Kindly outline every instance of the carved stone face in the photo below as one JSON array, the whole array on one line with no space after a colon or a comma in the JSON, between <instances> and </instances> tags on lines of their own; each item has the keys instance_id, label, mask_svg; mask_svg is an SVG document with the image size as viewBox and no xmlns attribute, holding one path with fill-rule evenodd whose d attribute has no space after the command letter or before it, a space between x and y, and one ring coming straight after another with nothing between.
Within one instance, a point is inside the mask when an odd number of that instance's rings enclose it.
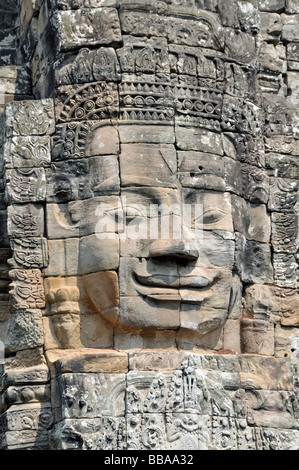
<instances>
[{"instance_id":1,"label":"carved stone face","mask_svg":"<svg viewBox=\"0 0 299 470\"><path fill-rule=\"evenodd\" d=\"M270 244L270 220L266 207L269 197L269 179L264 170L263 119L258 100L254 45L250 34L227 32L221 27L216 13L195 9L192 18L177 15L183 7L164 3L149 8L129 2L120 7L120 25L114 18L105 34L117 44L122 33L124 42L117 47L84 48L56 71L57 93L55 104L57 124L52 147L52 168L47 170L47 213L50 263L45 273L49 316L53 321L53 341L59 344L65 335L60 332L62 321L54 318L60 311L81 316L71 333L71 322L63 327L70 339L62 341L65 347L142 348L165 347L225 349L225 324L230 319L230 333L240 340L242 283L271 283L273 279ZM72 300L71 286L79 290L79 300ZM61 290L66 297L60 310L55 298L61 298Z\"/></svg>"}]
</instances>

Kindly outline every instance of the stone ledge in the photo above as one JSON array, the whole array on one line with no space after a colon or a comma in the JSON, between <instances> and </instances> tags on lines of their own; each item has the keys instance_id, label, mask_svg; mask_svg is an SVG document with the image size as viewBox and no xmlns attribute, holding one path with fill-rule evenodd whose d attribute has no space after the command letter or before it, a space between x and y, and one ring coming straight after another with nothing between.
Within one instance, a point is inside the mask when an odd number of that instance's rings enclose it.
<instances>
[{"instance_id":1,"label":"stone ledge","mask_svg":"<svg viewBox=\"0 0 299 470\"><path fill-rule=\"evenodd\" d=\"M46 352L46 356L50 369L52 378L58 377L60 375L66 373L124 373L128 372L128 356L126 353L115 351L92 349L88 350L84 349L78 349L76 350L54 350Z\"/></svg>"}]
</instances>

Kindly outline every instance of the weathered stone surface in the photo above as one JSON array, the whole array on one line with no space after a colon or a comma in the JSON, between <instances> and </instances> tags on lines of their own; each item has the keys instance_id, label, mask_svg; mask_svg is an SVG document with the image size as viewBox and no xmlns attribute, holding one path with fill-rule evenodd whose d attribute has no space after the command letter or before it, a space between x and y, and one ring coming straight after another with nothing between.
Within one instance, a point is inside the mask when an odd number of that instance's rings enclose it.
<instances>
[{"instance_id":1,"label":"weathered stone surface","mask_svg":"<svg viewBox=\"0 0 299 470\"><path fill-rule=\"evenodd\" d=\"M5 126L6 124L5 132L7 137L16 135L21 136L50 135L55 132L54 110L53 101L54 100L46 99L47 100L14 102L8 105L5 110Z\"/></svg>"},{"instance_id":2,"label":"weathered stone surface","mask_svg":"<svg viewBox=\"0 0 299 470\"><path fill-rule=\"evenodd\" d=\"M104 321L102 317L91 312L91 314L81 315L82 316L71 314L62 314L54 315L49 318L43 318L45 337L46 335L45 346L46 350L63 349L71 350L82 348L90 349L95 348L103 349L112 348L113 344L113 331L110 325Z\"/></svg>"},{"instance_id":3,"label":"weathered stone surface","mask_svg":"<svg viewBox=\"0 0 299 470\"><path fill-rule=\"evenodd\" d=\"M121 77L119 63L114 49L103 47L93 51L91 51L85 48L80 50L80 51L72 61L71 64L69 59L65 62L63 62L56 74L57 85L66 85L76 83L82 83L93 82L101 80L106 81L119 81Z\"/></svg>"},{"instance_id":4,"label":"weathered stone surface","mask_svg":"<svg viewBox=\"0 0 299 470\"><path fill-rule=\"evenodd\" d=\"M132 143L150 143L174 144L175 138L173 126L167 125L160 125L160 126L148 124L143 126L131 124L124 124L120 123L119 128L119 134L121 143L125 144Z\"/></svg>"},{"instance_id":5,"label":"weathered stone surface","mask_svg":"<svg viewBox=\"0 0 299 470\"><path fill-rule=\"evenodd\" d=\"M292 211L295 209L298 202L298 183L296 180L292 180L281 178L270 178L270 195L268 203L268 210L278 212L287 212Z\"/></svg>"},{"instance_id":6,"label":"weathered stone surface","mask_svg":"<svg viewBox=\"0 0 299 470\"><path fill-rule=\"evenodd\" d=\"M177 157L174 145L152 145L148 144L138 145L122 144L121 149L120 161L121 183L123 187L132 186L139 186L176 187ZM157 174L157 168L159 168L159 172Z\"/></svg>"},{"instance_id":7,"label":"weathered stone surface","mask_svg":"<svg viewBox=\"0 0 299 470\"><path fill-rule=\"evenodd\" d=\"M125 0L21 0L19 5L7 0L0 31L0 272L0 339L6 343L7 358L0 358L1 415L0 420L0 449L129 450L294 450L299 448L298 291L298 160L299 152L298 99L298 8L294 0Z\"/></svg>"},{"instance_id":8,"label":"weathered stone surface","mask_svg":"<svg viewBox=\"0 0 299 470\"><path fill-rule=\"evenodd\" d=\"M9 449L14 450L49 450L49 438L47 430L36 431L26 430L21 430L19 431L10 431L6 432L4 441L1 444L1 450L5 450Z\"/></svg>"},{"instance_id":9,"label":"weathered stone surface","mask_svg":"<svg viewBox=\"0 0 299 470\"><path fill-rule=\"evenodd\" d=\"M19 310L10 315L9 321L7 327L5 342L7 351L11 353L19 350L32 349L43 345L42 314L40 310Z\"/></svg>"},{"instance_id":10,"label":"weathered stone surface","mask_svg":"<svg viewBox=\"0 0 299 470\"><path fill-rule=\"evenodd\" d=\"M43 352L43 348L36 348L31 350L18 351L15 355L6 359L5 364L5 370L8 371L14 370L15 371L22 371L25 369L31 368L37 366L46 366L45 358Z\"/></svg>"},{"instance_id":11,"label":"weathered stone surface","mask_svg":"<svg viewBox=\"0 0 299 470\"><path fill-rule=\"evenodd\" d=\"M280 12L284 10L285 6L286 0L261 0L259 3L259 7L261 11L276 12Z\"/></svg>"},{"instance_id":12,"label":"weathered stone surface","mask_svg":"<svg viewBox=\"0 0 299 470\"><path fill-rule=\"evenodd\" d=\"M58 0L57 3L58 8L64 10L74 10L82 8L88 8L109 7L117 7L118 5L118 0L63 0Z\"/></svg>"},{"instance_id":13,"label":"weathered stone surface","mask_svg":"<svg viewBox=\"0 0 299 470\"><path fill-rule=\"evenodd\" d=\"M50 315L69 313L70 314L80 314L96 313L112 315L113 311L118 307L119 300L118 287L118 280L115 272L111 271L106 271L80 277L56 278L47 278L45 281L45 289L49 304L46 312Z\"/></svg>"},{"instance_id":14,"label":"weathered stone surface","mask_svg":"<svg viewBox=\"0 0 299 470\"><path fill-rule=\"evenodd\" d=\"M278 213L274 212L271 216L272 222L272 245L275 252L279 252L296 253L298 246L298 219L296 213Z\"/></svg>"},{"instance_id":15,"label":"weathered stone surface","mask_svg":"<svg viewBox=\"0 0 299 470\"><path fill-rule=\"evenodd\" d=\"M19 238L17 239L36 238L43 237L44 233L44 211L42 205L31 203L26 204L20 204L10 205L7 210L8 214L7 226L8 228L8 235L10 239Z\"/></svg>"},{"instance_id":16,"label":"weathered stone surface","mask_svg":"<svg viewBox=\"0 0 299 470\"><path fill-rule=\"evenodd\" d=\"M246 288L245 296L244 313L246 317L250 317L256 319L266 320L270 320L275 323L280 321L280 320L283 315L283 290L270 286L266 286L259 284L254 285Z\"/></svg>"},{"instance_id":17,"label":"weathered stone surface","mask_svg":"<svg viewBox=\"0 0 299 470\"><path fill-rule=\"evenodd\" d=\"M295 19L293 22L291 17L290 21L288 16L284 15L284 19L286 20L284 23L282 31L282 39L291 42L299 42L298 25L298 19Z\"/></svg>"},{"instance_id":18,"label":"weathered stone surface","mask_svg":"<svg viewBox=\"0 0 299 470\"><path fill-rule=\"evenodd\" d=\"M184 361L188 355L188 353L184 351L177 352L171 351L159 351L157 355L154 351L133 351L128 353L129 363L129 370L144 371L150 371L169 370L180 369Z\"/></svg>"},{"instance_id":19,"label":"weathered stone surface","mask_svg":"<svg viewBox=\"0 0 299 470\"><path fill-rule=\"evenodd\" d=\"M243 353L257 354L261 354L269 356L274 356L274 325L268 321L243 318L241 325L241 349Z\"/></svg>"},{"instance_id":20,"label":"weathered stone surface","mask_svg":"<svg viewBox=\"0 0 299 470\"><path fill-rule=\"evenodd\" d=\"M46 350L58 349L98 348L110 348L113 343L113 334L112 327L118 319L119 293L117 274L109 271L80 277L54 278L45 279L45 289L48 306L46 312L49 317L44 317L45 345Z\"/></svg>"},{"instance_id":21,"label":"weathered stone surface","mask_svg":"<svg viewBox=\"0 0 299 470\"><path fill-rule=\"evenodd\" d=\"M97 82L90 84L66 85L58 88L58 96L55 101L55 112L58 123L66 123L76 121L105 120L112 118L117 117L119 108L119 98L117 86L114 82Z\"/></svg>"},{"instance_id":22,"label":"weathered stone surface","mask_svg":"<svg viewBox=\"0 0 299 470\"><path fill-rule=\"evenodd\" d=\"M47 183L47 198L48 202L53 202L62 203L79 199L86 199L96 195L118 194L120 185L118 158L115 156L100 156L84 160L82 159L59 162L55 162L50 169L46 169Z\"/></svg>"},{"instance_id":23,"label":"weathered stone surface","mask_svg":"<svg viewBox=\"0 0 299 470\"><path fill-rule=\"evenodd\" d=\"M296 362L296 355L298 352L299 344L299 340L298 329L291 327L277 326L275 330L275 357L292 357Z\"/></svg>"},{"instance_id":24,"label":"weathered stone surface","mask_svg":"<svg viewBox=\"0 0 299 470\"><path fill-rule=\"evenodd\" d=\"M298 13L299 11L298 6L296 0L286 0L286 13Z\"/></svg>"},{"instance_id":25,"label":"weathered stone surface","mask_svg":"<svg viewBox=\"0 0 299 470\"><path fill-rule=\"evenodd\" d=\"M298 264L296 259L293 254L285 253L274 253L273 256L274 280L275 284L282 287L293 288L297 288L298 270Z\"/></svg>"},{"instance_id":26,"label":"weathered stone surface","mask_svg":"<svg viewBox=\"0 0 299 470\"><path fill-rule=\"evenodd\" d=\"M104 240L94 235L80 238L72 238L64 240L50 240L48 244L49 250L49 264L45 272L46 276L59 276L57 275L68 276L89 274L94 272L117 269L119 264L119 242L117 234L113 239Z\"/></svg>"},{"instance_id":27,"label":"weathered stone surface","mask_svg":"<svg viewBox=\"0 0 299 470\"><path fill-rule=\"evenodd\" d=\"M33 136L31 137L14 137L8 140L4 148L4 163L6 168L29 168L49 166L51 160L50 145L50 136Z\"/></svg>"},{"instance_id":28,"label":"weathered stone surface","mask_svg":"<svg viewBox=\"0 0 299 470\"><path fill-rule=\"evenodd\" d=\"M11 246L13 257L7 261L11 268L45 268L48 264L47 240L44 238L29 238L23 239L15 238L11 240Z\"/></svg>"},{"instance_id":29,"label":"weathered stone surface","mask_svg":"<svg viewBox=\"0 0 299 470\"><path fill-rule=\"evenodd\" d=\"M228 319L224 327L224 335L223 344L224 350L231 351L238 353L241 353L240 336L240 322L237 320Z\"/></svg>"},{"instance_id":30,"label":"weathered stone surface","mask_svg":"<svg viewBox=\"0 0 299 470\"><path fill-rule=\"evenodd\" d=\"M3 376L3 388L7 388L9 386L15 386L23 384L30 383L44 384L50 382L50 376L48 368L45 363L43 364L34 366L21 369L17 369L7 370ZM20 351L19 355L23 353Z\"/></svg>"},{"instance_id":31,"label":"weathered stone surface","mask_svg":"<svg viewBox=\"0 0 299 470\"><path fill-rule=\"evenodd\" d=\"M152 323L156 322L160 329L175 329L180 319L181 328L199 332L201 336L220 327L227 315L229 299L229 293L228 286L231 280L229 274L223 270L211 269L196 267L189 269L179 269L174 262L166 267L162 266L157 266L153 263L143 261L143 263L136 259L121 260L120 269L120 292L121 296L120 303L120 316L119 323L124 327L130 326L138 329L153 329ZM155 308L161 310L161 317L153 317ZM138 313L143 302L146 313L142 315ZM147 301L143 301L141 297L146 297ZM179 318L179 309L182 310ZM200 307L203 302L202 312ZM200 290L200 286L206 288Z\"/></svg>"},{"instance_id":32,"label":"weathered stone surface","mask_svg":"<svg viewBox=\"0 0 299 470\"><path fill-rule=\"evenodd\" d=\"M32 431L32 443L38 435L42 430L46 430L50 428L53 422L51 404L43 404L39 405L31 404L26 405L12 406L3 416L3 422L5 422L5 430L13 432L12 435L18 436L18 431L22 431L26 422L27 424L27 429Z\"/></svg>"},{"instance_id":33,"label":"weathered stone surface","mask_svg":"<svg viewBox=\"0 0 299 470\"><path fill-rule=\"evenodd\" d=\"M47 359L49 362L52 379L66 373L104 373L108 374L113 373L126 373L128 369L128 353L108 350L93 350L84 348L84 349L73 351L60 350L50 351L47 352Z\"/></svg>"},{"instance_id":34,"label":"weathered stone surface","mask_svg":"<svg viewBox=\"0 0 299 470\"><path fill-rule=\"evenodd\" d=\"M56 161L83 158L86 156L97 156L118 155L119 151L119 140L117 127L110 121L100 121L102 122L86 121L88 122L76 123L69 123L57 126L55 135L53 137L52 161Z\"/></svg>"},{"instance_id":35,"label":"weathered stone surface","mask_svg":"<svg viewBox=\"0 0 299 470\"><path fill-rule=\"evenodd\" d=\"M215 230L233 232L232 210L231 197L229 193L221 193L210 191L203 192L185 189L182 191L184 203L187 205L191 205L197 208L197 212L195 216L194 226L204 230Z\"/></svg>"},{"instance_id":36,"label":"weathered stone surface","mask_svg":"<svg viewBox=\"0 0 299 470\"><path fill-rule=\"evenodd\" d=\"M44 402L49 403L51 394L50 393L50 385L26 385L17 387L13 386L6 389L3 395L4 408L10 407L14 405L21 405L31 403L35 403Z\"/></svg>"},{"instance_id":37,"label":"weathered stone surface","mask_svg":"<svg viewBox=\"0 0 299 470\"><path fill-rule=\"evenodd\" d=\"M105 374L77 373L75 374L64 374L60 376L52 381L53 391L53 401L54 419L58 420L78 417L78 413L81 418L94 418L104 416L124 416L125 404L124 398L125 390L125 374ZM85 400L81 400L81 390L85 390ZM113 395L113 402L108 399Z\"/></svg>"},{"instance_id":38,"label":"weathered stone surface","mask_svg":"<svg viewBox=\"0 0 299 470\"><path fill-rule=\"evenodd\" d=\"M236 242L236 266L243 282L250 283L273 283L273 270L272 266L270 245L245 239L244 235L238 235Z\"/></svg>"},{"instance_id":39,"label":"weathered stone surface","mask_svg":"<svg viewBox=\"0 0 299 470\"><path fill-rule=\"evenodd\" d=\"M282 22L279 14L266 12L261 14L261 33L263 41L275 42L279 42L280 36L282 32ZM267 61L266 56L270 56L269 49L265 43L267 53L264 57L262 56L263 59Z\"/></svg>"},{"instance_id":40,"label":"weathered stone surface","mask_svg":"<svg viewBox=\"0 0 299 470\"><path fill-rule=\"evenodd\" d=\"M25 270L19 269L15 269L8 272L12 281L10 285L10 299L11 307L16 310L29 309L39 309L45 307L45 302L43 282L41 271L37 269L31 269Z\"/></svg>"},{"instance_id":41,"label":"weathered stone surface","mask_svg":"<svg viewBox=\"0 0 299 470\"><path fill-rule=\"evenodd\" d=\"M232 210L234 226L234 230L244 235L247 240L253 240L264 243L269 243L270 239L271 227L270 218L266 211L266 205L254 205L237 196L232 195Z\"/></svg>"},{"instance_id":42,"label":"weathered stone surface","mask_svg":"<svg viewBox=\"0 0 299 470\"><path fill-rule=\"evenodd\" d=\"M229 158L224 157L224 161L226 178L226 190L232 192L254 204L263 204L267 203L269 195L269 179L263 170L251 165L239 163Z\"/></svg>"},{"instance_id":43,"label":"weathered stone surface","mask_svg":"<svg viewBox=\"0 0 299 470\"><path fill-rule=\"evenodd\" d=\"M41 202L45 200L46 196L46 183L45 170L41 168L20 168L16 169L10 169L5 172L6 180L6 192L5 196L8 204L34 202Z\"/></svg>"},{"instance_id":44,"label":"weathered stone surface","mask_svg":"<svg viewBox=\"0 0 299 470\"><path fill-rule=\"evenodd\" d=\"M183 187L189 187L212 190L225 191L224 170L224 166L223 162L219 156L215 155L188 151L190 152L178 152L178 168L180 181Z\"/></svg>"},{"instance_id":45,"label":"weathered stone surface","mask_svg":"<svg viewBox=\"0 0 299 470\"><path fill-rule=\"evenodd\" d=\"M201 129L197 129L185 127L181 127L177 126L176 130L176 134L177 144L179 149L184 151L188 150L204 152L219 155L223 155L222 143L219 135L215 133Z\"/></svg>"},{"instance_id":46,"label":"weathered stone surface","mask_svg":"<svg viewBox=\"0 0 299 470\"><path fill-rule=\"evenodd\" d=\"M245 389L268 390L277 390L292 391L292 376L290 366L290 364L283 359L279 359L257 356L245 355L239 357L239 359L241 370L240 377L241 375L241 384Z\"/></svg>"},{"instance_id":47,"label":"weathered stone surface","mask_svg":"<svg viewBox=\"0 0 299 470\"><path fill-rule=\"evenodd\" d=\"M55 19L58 23L62 50L69 50L84 46L97 45L112 45L120 42L122 38L117 10L114 8L99 8L91 9L92 8L64 11L59 11Z\"/></svg>"},{"instance_id":48,"label":"weathered stone surface","mask_svg":"<svg viewBox=\"0 0 299 470\"><path fill-rule=\"evenodd\" d=\"M118 226L117 221L113 219L114 212L117 214L118 209L122 210L121 199L113 196L108 197L104 196L70 202L67 204L47 204L47 233L49 239L59 239L72 238L91 235L97 233L101 233L105 230L106 234L118 232Z\"/></svg>"}]
</instances>

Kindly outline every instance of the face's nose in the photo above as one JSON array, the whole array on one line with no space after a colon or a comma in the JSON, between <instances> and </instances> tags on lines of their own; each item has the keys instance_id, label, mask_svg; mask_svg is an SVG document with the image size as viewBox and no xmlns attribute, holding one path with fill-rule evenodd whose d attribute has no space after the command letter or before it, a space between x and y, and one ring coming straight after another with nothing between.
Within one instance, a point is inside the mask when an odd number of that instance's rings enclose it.
<instances>
[{"instance_id":1,"label":"face's nose","mask_svg":"<svg viewBox=\"0 0 299 470\"><path fill-rule=\"evenodd\" d=\"M180 239L182 240L163 240L159 239L161 240L156 240L152 243L149 255L151 259L159 259L166 258L171 259L178 262L187 261L195 261L198 259L199 255L198 251L194 243L190 240Z\"/></svg>"},{"instance_id":2,"label":"face's nose","mask_svg":"<svg viewBox=\"0 0 299 470\"><path fill-rule=\"evenodd\" d=\"M195 235L186 222L179 214L173 214L167 222L169 222L169 231L165 232L162 229L163 224L162 224L160 233L161 237L152 242L149 254L151 259L156 259L161 261L166 258L177 263L181 263L191 261L195 261L199 258L199 253L197 248Z\"/></svg>"}]
</instances>

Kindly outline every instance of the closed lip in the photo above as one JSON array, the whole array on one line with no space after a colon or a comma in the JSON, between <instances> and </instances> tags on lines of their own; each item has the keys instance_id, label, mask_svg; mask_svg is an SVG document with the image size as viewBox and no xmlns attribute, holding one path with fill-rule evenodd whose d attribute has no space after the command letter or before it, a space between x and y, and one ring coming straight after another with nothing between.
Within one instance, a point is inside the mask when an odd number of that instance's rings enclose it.
<instances>
[{"instance_id":1,"label":"closed lip","mask_svg":"<svg viewBox=\"0 0 299 470\"><path fill-rule=\"evenodd\" d=\"M164 274L158 275L157 274L148 276L141 275L134 273L135 280L138 284L149 287L158 287L172 289L179 289L180 287L189 288L203 288L209 286L214 280L204 276L198 276L198 275L182 277L168 276Z\"/></svg>"},{"instance_id":2,"label":"closed lip","mask_svg":"<svg viewBox=\"0 0 299 470\"><path fill-rule=\"evenodd\" d=\"M148 298L161 301L181 301L189 303L200 303L207 299L211 295L210 288L216 283L219 278L219 272L215 271L209 275L200 275L174 276L162 274L148 275L144 275L133 273L133 280L137 292L142 295Z\"/></svg>"}]
</instances>

